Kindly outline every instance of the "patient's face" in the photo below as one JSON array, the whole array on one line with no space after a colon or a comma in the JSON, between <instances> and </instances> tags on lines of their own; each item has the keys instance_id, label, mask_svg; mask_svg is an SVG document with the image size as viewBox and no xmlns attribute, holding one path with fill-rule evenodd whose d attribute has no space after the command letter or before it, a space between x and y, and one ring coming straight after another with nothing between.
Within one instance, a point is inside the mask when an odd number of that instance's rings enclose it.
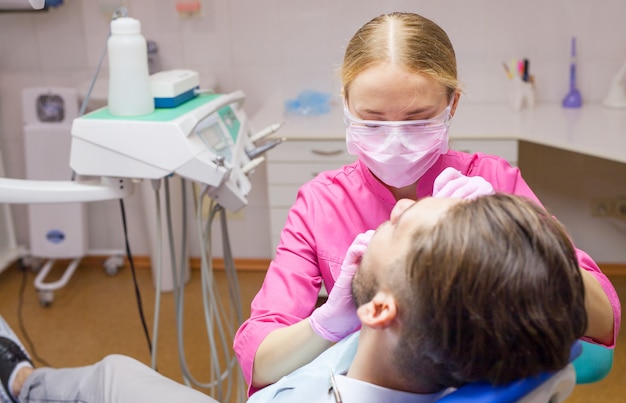
<instances>
[{"instance_id":1,"label":"patient's face","mask_svg":"<svg viewBox=\"0 0 626 403\"><path fill-rule=\"evenodd\" d=\"M390 220L379 226L368 245L359 269L355 275L352 286L355 303L359 306L370 300L378 289L387 271L394 266L394 262L404 258L407 252L412 236L417 229L424 227L432 227L445 213L452 206L463 200L455 198L431 198L422 199L416 202L408 199L402 199L397 202L390 215Z\"/></svg>"}]
</instances>

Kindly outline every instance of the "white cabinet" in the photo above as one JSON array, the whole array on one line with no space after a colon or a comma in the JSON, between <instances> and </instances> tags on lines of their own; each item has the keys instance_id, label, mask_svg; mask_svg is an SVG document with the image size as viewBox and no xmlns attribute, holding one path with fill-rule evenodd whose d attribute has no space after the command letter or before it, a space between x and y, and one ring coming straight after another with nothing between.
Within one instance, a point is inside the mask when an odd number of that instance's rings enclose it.
<instances>
[{"instance_id":1,"label":"white cabinet","mask_svg":"<svg viewBox=\"0 0 626 403\"><path fill-rule=\"evenodd\" d=\"M319 172L338 168L355 160L355 156L348 154L344 140L310 140L290 139L268 153L267 169L272 255L274 254L279 241L281 231L284 226L289 209L295 201L297 192L301 185L315 177Z\"/></svg>"}]
</instances>

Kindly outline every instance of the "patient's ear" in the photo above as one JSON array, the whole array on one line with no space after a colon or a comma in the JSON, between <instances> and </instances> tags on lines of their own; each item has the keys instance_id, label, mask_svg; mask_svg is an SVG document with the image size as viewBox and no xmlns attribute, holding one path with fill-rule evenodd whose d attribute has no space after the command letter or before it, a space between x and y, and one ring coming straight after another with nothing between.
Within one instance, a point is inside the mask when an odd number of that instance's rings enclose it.
<instances>
[{"instance_id":1,"label":"patient's ear","mask_svg":"<svg viewBox=\"0 0 626 403\"><path fill-rule=\"evenodd\" d=\"M397 315L397 308L395 300L392 294L383 291L379 291L375 295L369 302L360 306L357 310L357 314L363 325L374 328L383 328L392 324Z\"/></svg>"}]
</instances>

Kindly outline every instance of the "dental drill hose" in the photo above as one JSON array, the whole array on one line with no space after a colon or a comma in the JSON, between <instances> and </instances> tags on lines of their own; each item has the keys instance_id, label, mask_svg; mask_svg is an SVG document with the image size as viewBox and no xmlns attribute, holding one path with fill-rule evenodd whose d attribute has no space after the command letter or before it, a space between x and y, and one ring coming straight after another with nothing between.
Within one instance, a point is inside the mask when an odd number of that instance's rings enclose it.
<instances>
[{"instance_id":1,"label":"dental drill hose","mask_svg":"<svg viewBox=\"0 0 626 403\"><path fill-rule=\"evenodd\" d=\"M194 198L200 243L202 268L201 279L205 320L209 339L211 370L216 373L208 383L201 383L192 376L186 363L184 347L183 325L184 280L174 271L176 314L176 323L178 334L178 345L179 359L185 383L189 386L193 384L202 388L217 389L216 398L221 401L230 401L233 380L231 375L237 375L237 389L240 399L245 399L245 384L241 376L237 371L237 365L236 357L229 352L231 348L225 333L223 322L228 323L226 311L222 305L219 297L219 291L214 282L211 253L211 228L215 215L221 213L225 219L225 209L207 196L209 188L205 186L200 196ZM237 312L237 316L241 318L241 304L238 285L236 281L236 274L233 278L234 266L227 237L228 232L225 228L225 220L221 221L223 232L226 236L224 240L224 256L227 269L232 268L228 278L231 301L231 305ZM204 198L210 200L209 215L205 231L202 227L202 206ZM226 357L226 367L221 369L219 359L218 348L223 350ZM167 197L168 185L166 180L166 215L170 214L170 209ZM234 325L231 319L229 337L234 337ZM220 347L216 342L214 333L218 334ZM170 235L170 249L174 246ZM222 384L227 381L226 387ZM242 319L238 319L238 325Z\"/></svg>"},{"instance_id":2,"label":"dental drill hose","mask_svg":"<svg viewBox=\"0 0 626 403\"><path fill-rule=\"evenodd\" d=\"M187 367L184 357L182 324L182 310L184 299L184 280L177 270L172 230L170 197L171 193L169 185L169 180L165 177L165 213L168 225L169 245L172 251L171 255L172 259L174 288L177 295L175 296L179 345L179 356L183 370L185 382L190 386L190 382L202 387L209 388L218 387L218 394L221 401L223 393L222 382L228 377L236 363L236 358L229 360L228 369L224 372L218 369L218 378L207 384L200 383L192 377ZM209 293L208 302L206 289L214 288L211 277L203 276L203 291L205 303L205 312L208 313L206 320L210 323L215 316L219 316L219 312L215 313L219 301L215 299L213 293ZM158 317L160 310L160 282L162 270L161 255L159 252L158 259L157 295L155 303L155 319L154 328L155 340L158 340ZM219 368L218 353L216 344L211 339L211 358L214 367ZM151 182L157 198L157 214L161 217L160 199L159 195L160 181L156 180ZM224 349L228 348L223 330L219 324L220 338ZM152 365L156 370L156 347L152 348ZM211 209L209 226L219 209L215 207ZM241 396L245 396L245 385L240 381ZM231 381L229 377L228 395L230 395ZM179 268L185 264L183 256ZM227 247L226 257L231 253ZM158 218L158 228L162 227ZM206 258L202 264L206 267ZM183 246L187 240L183 238ZM183 199L185 190L183 185ZM235 292L238 296L238 287ZM239 306L236 302L233 306ZM238 307L238 313L242 308ZM161 233L160 229L156 231ZM230 282L232 287L232 279Z\"/></svg>"},{"instance_id":3,"label":"dental drill hose","mask_svg":"<svg viewBox=\"0 0 626 403\"><path fill-rule=\"evenodd\" d=\"M156 236L158 248L157 253L157 262L153 262L157 266L156 275L156 279L155 304L153 320L153 339L151 359L151 368L156 371L158 337L158 333L160 310L162 272L162 247L161 243L162 237L162 225L161 212L160 193L161 179L156 179L151 181L151 184L154 191L155 197L157 228L157 232Z\"/></svg>"}]
</instances>

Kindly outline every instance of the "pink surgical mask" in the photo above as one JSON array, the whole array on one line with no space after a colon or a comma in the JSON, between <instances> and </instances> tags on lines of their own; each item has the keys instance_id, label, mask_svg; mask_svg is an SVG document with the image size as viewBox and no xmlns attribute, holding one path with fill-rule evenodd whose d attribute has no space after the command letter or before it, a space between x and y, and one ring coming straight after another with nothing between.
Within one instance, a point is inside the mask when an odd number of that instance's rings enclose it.
<instances>
[{"instance_id":1,"label":"pink surgical mask","mask_svg":"<svg viewBox=\"0 0 626 403\"><path fill-rule=\"evenodd\" d=\"M398 188L413 184L435 163L440 156L448 151L448 132L451 116L452 101L440 114L431 119L404 121L384 121L362 120L353 116L346 105L344 105L344 121L346 125L346 140L348 152L359 157L373 174L387 185Z\"/></svg>"}]
</instances>

